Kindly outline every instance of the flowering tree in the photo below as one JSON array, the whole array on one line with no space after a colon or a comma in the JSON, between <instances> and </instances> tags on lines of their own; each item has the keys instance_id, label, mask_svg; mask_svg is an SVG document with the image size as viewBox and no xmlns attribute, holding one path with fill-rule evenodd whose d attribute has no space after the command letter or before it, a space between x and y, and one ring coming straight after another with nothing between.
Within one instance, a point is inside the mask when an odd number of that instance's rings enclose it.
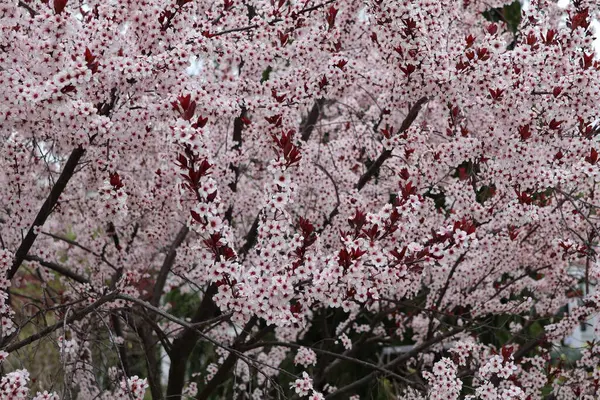
<instances>
[{"instance_id":1,"label":"flowering tree","mask_svg":"<svg viewBox=\"0 0 600 400\"><path fill-rule=\"evenodd\" d=\"M594 57L591 23L600 10L595 1L575 0L563 10L550 1L533 0L526 7L505 1L259 0L191 1L3 0L0 4L0 180L1 341L1 399L141 399L224 398L355 398L377 392L381 398L487 399L592 398L600 386L599 344L586 343L577 362L558 358L561 340L599 311L600 297L588 288L600 275L594 247L599 235L597 182L599 169L598 110L600 64ZM32 376L37 350L46 346L58 361L58 370ZM382 347L408 345L405 351L382 359ZM558 312L574 296L581 302L570 315ZM575 266L583 272L579 278L568 273Z\"/></svg>"}]
</instances>

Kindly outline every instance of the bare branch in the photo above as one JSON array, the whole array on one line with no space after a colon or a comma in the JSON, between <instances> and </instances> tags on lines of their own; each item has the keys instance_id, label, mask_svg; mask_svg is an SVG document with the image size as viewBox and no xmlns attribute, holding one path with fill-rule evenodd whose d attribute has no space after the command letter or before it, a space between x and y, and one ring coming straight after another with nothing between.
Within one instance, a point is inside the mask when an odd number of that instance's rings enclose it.
<instances>
[{"instance_id":1,"label":"bare branch","mask_svg":"<svg viewBox=\"0 0 600 400\"><path fill-rule=\"evenodd\" d=\"M319 118L321 114L321 109L325 103L325 99L321 98L316 100L308 115L306 119L301 126L301 140L305 142L309 140Z\"/></svg>"},{"instance_id":2,"label":"bare branch","mask_svg":"<svg viewBox=\"0 0 600 400\"><path fill-rule=\"evenodd\" d=\"M85 153L85 149L81 145L72 151L58 179L54 185L44 203L38 213L25 238L24 238L15 254L15 258L11 267L7 274L9 281L15 275L28 252L31 248L37 236L36 229L43 226L49 216L57 203L60 196L66 187L73 174L78 163Z\"/></svg>"},{"instance_id":3,"label":"bare branch","mask_svg":"<svg viewBox=\"0 0 600 400\"><path fill-rule=\"evenodd\" d=\"M238 359L241 353L235 352L231 352L217 371L210 381L206 384L204 388L196 397L197 400L207 400L213 391L230 375L230 371L233 367ZM244 342L250 331L259 319L255 316L248 321L231 347L237 350L240 345Z\"/></svg>"},{"instance_id":4,"label":"bare branch","mask_svg":"<svg viewBox=\"0 0 600 400\"><path fill-rule=\"evenodd\" d=\"M259 223L260 221L260 211L256 217L246 237L246 241L242 247L238 252L239 255L243 255L247 254L249 250L253 247L257 240Z\"/></svg>"},{"instance_id":5,"label":"bare branch","mask_svg":"<svg viewBox=\"0 0 600 400\"><path fill-rule=\"evenodd\" d=\"M37 11L32 8L26 3L23 1L19 0L17 5L27 10L31 17L34 17L39 14Z\"/></svg>"},{"instance_id":6,"label":"bare branch","mask_svg":"<svg viewBox=\"0 0 600 400\"><path fill-rule=\"evenodd\" d=\"M333 219L339 212L339 207L341 203L337 184L330 173L322 166L319 164L315 163L315 166L321 170L329 178L332 183L334 187L336 199L336 204L334 208L330 213L325 220L323 227L321 228L321 232L329 225L332 223Z\"/></svg>"},{"instance_id":7,"label":"bare branch","mask_svg":"<svg viewBox=\"0 0 600 400\"><path fill-rule=\"evenodd\" d=\"M158 305L170 270L172 267L176 257L176 250L184 241L189 231L188 225L184 225L180 230L170 247L156 279L150 303L155 306Z\"/></svg>"},{"instance_id":8,"label":"bare branch","mask_svg":"<svg viewBox=\"0 0 600 400\"><path fill-rule=\"evenodd\" d=\"M465 327L459 327L445 333L443 333L415 347L411 350L391 361L383 365L382 368L386 369L390 369L406 361L432 346L440 342L461 332L467 328ZM345 386L326 396L325 399L330 399L353 390L369 382L380 374L380 371L375 371L350 384Z\"/></svg>"},{"instance_id":9,"label":"bare branch","mask_svg":"<svg viewBox=\"0 0 600 400\"><path fill-rule=\"evenodd\" d=\"M369 181L374 176L378 173L384 162L392 156L392 151L385 148L376 160L360 178L355 188L360 191ZM422 97L411 107L409 112L405 118L398 132L399 133L405 132L412 124L417 117L423 105L428 101L428 97Z\"/></svg>"},{"instance_id":10,"label":"bare branch","mask_svg":"<svg viewBox=\"0 0 600 400\"><path fill-rule=\"evenodd\" d=\"M48 327L32 335L25 339L13 344L5 346L4 343L0 345L4 351L10 353L36 341L46 336L67 324L69 324L75 321L81 320L104 304L117 298L117 292L112 292L100 298L90 305L79 310L73 313L66 319Z\"/></svg>"},{"instance_id":11,"label":"bare branch","mask_svg":"<svg viewBox=\"0 0 600 400\"><path fill-rule=\"evenodd\" d=\"M307 348L313 350L314 352L329 356L342 360L347 361L372 369L383 373L386 375L391 376L403 382L412 386L416 386L421 390L425 389L417 383L411 381L402 376L380 366L352 357L337 353L332 352L318 348L294 343L280 342L273 341L271 342L262 342L242 347L243 351L261 347L275 346L300 349L298 348Z\"/></svg>"},{"instance_id":12,"label":"bare branch","mask_svg":"<svg viewBox=\"0 0 600 400\"><path fill-rule=\"evenodd\" d=\"M211 37L222 36L230 33L241 32L245 32L263 26L258 24L254 24L243 27L234 28L211 34ZM332 3L334 3L338 0L330 0L323 3L310 7L301 10L297 13L298 15L308 13L324 7ZM276 18L268 22L268 25L273 25L284 20L280 18ZM191 40L186 43L191 44L195 40Z\"/></svg>"},{"instance_id":13,"label":"bare branch","mask_svg":"<svg viewBox=\"0 0 600 400\"><path fill-rule=\"evenodd\" d=\"M37 256L32 256L28 255L24 257L24 261L31 261L40 263L43 266L60 274L76 281L83 284L90 283L88 279L72 271L68 268L57 263L46 261Z\"/></svg>"}]
</instances>

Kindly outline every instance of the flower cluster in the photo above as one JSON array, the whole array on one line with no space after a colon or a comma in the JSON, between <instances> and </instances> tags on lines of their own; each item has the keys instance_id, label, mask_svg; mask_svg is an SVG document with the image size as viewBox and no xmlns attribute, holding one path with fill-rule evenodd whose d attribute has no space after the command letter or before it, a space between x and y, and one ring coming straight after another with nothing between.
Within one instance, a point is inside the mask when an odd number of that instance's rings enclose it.
<instances>
[{"instance_id":1,"label":"flower cluster","mask_svg":"<svg viewBox=\"0 0 600 400\"><path fill-rule=\"evenodd\" d=\"M302 378L297 379L292 383L290 385L291 388L294 389L295 393L301 396L308 396L310 392L309 400L323 400L324 396L318 392L313 389L313 381L306 372L302 372Z\"/></svg>"},{"instance_id":2,"label":"flower cluster","mask_svg":"<svg viewBox=\"0 0 600 400\"><path fill-rule=\"evenodd\" d=\"M435 364L431 373L425 371L424 376L430 384L429 398L433 399L458 399L462 388L462 381L457 378L457 367L449 358L443 358Z\"/></svg>"}]
</instances>

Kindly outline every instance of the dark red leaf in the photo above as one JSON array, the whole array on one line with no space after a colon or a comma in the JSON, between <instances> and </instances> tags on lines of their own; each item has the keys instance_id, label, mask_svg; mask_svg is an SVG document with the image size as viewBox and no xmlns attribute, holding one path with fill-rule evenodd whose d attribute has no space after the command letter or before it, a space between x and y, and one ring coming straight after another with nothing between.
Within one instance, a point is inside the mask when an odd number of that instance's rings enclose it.
<instances>
[{"instance_id":1,"label":"dark red leaf","mask_svg":"<svg viewBox=\"0 0 600 400\"><path fill-rule=\"evenodd\" d=\"M598 153L593 147L590 151L590 155L585 157L585 161L586 161L591 164L594 165L597 163L598 159Z\"/></svg>"},{"instance_id":2,"label":"dark red leaf","mask_svg":"<svg viewBox=\"0 0 600 400\"><path fill-rule=\"evenodd\" d=\"M204 223L204 222L198 213L193 210L190 211L190 212L193 219L198 222L200 223Z\"/></svg>"},{"instance_id":3,"label":"dark red leaf","mask_svg":"<svg viewBox=\"0 0 600 400\"><path fill-rule=\"evenodd\" d=\"M54 10L56 14L59 14L63 12L66 6L68 0L54 0L53 5Z\"/></svg>"}]
</instances>

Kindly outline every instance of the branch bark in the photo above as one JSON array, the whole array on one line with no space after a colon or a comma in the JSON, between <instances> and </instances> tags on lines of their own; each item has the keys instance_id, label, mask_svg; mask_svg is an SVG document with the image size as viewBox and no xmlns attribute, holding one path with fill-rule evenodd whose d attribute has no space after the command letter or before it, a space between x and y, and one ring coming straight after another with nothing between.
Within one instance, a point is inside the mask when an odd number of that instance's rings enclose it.
<instances>
[{"instance_id":1,"label":"branch bark","mask_svg":"<svg viewBox=\"0 0 600 400\"><path fill-rule=\"evenodd\" d=\"M417 346L395 359L383 365L382 368L386 369L390 369L401 363L406 361L432 346L446 339L459 333L465 329L465 327L460 327L437 336ZM369 382L378 376L381 373L378 371L373 371L362 378L331 393L324 398L327 399L331 399L355 389Z\"/></svg>"},{"instance_id":2,"label":"branch bark","mask_svg":"<svg viewBox=\"0 0 600 400\"><path fill-rule=\"evenodd\" d=\"M28 11L28 12L32 18L38 15L38 12L36 11L23 1L18 1L18 5Z\"/></svg>"},{"instance_id":3,"label":"branch bark","mask_svg":"<svg viewBox=\"0 0 600 400\"><path fill-rule=\"evenodd\" d=\"M74 174L76 166L85 153L85 149L81 145L72 151L62 171L37 215L26 236L21 243L15 254L15 258L11 267L7 274L9 280L13 278L32 246L37 236L35 229L43 226L49 216L57 203L60 196L66 188L67 184Z\"/></svg>"},{"instance_id":4,"label":"branch bark","mask_svg":"<svg viewBox=\"0 0 600 400\"><path fill-rule=\"evenodd\" d=\"M141 340L145 355L148 374L148 380L152 397L153 400L163 400L163 394L160 382L160 362L157 356L157 350L155 346L151 330L148 329L147 323L143 323L139 332L139 336Z\"/></svg>"},{"instance_id":5,"label":"branch bark","mask_svg":"<svg viewBox=\"0 0 600 400\"><path fill-rule=\"evenodd\" d=\"M62 265L52 262L46 261L37 256L26 255L24 258L24 261L32 261L40 263L44 267L54 271L60 274L76 281L83 284L90 283L88 279L72 271L68 268Z\"/></svg>"},{"instance_id":6,"label":"branch bark","mask_svg":"<svg viewBox=\"0 0 600 400\"><path fill-rule=\"evenodd\" d=\"M256 217L246 237L246 242L238 252L239 255L243 255L247 254L249 250L253 247L257 240L258 234L258 230L260 219L260 211Z\"/></svg>"},{"instance_id":7,"label":"branch bark","mask_svg":"<svg viewBox=\"0 0 600 400\"><path fill-rule=\"evenodd\" d=\"M176 250L183 242L189 232L189 228L186 225L181 228L176 237L171 245L159 272L153 290L152 297L150 303L156 307L159 303L169 272L173 265L176 257Z\"/></svg>"},{"instance_id":8,"label":"branch bark","mask_svg":"<svg viewBox=\"0 0 600 400\"><path fill-rule=\"evenodd\" d=\"M352 357L337 353L332 352L314 347L297 344L295 343L279 342L273 341L275 342L262 342L246 346L242 348L245 351L256 348L261 347L275 346L292 348L296 349L305 348L311 349L317 353L333 357L340 360L347 361L357 364L393 377L412 386L416 386L423 389L418 383L413 382L398 374L377 365Z\"/></svg>"},{"instance_id":9,"label":"branch bark","mask_svg":"<svg viewBox=\"0 0 600 400\"><path fill-rule=\"evenodd\" d=\"M308 115L306 119L301 126L301 140L305 142L309 140L315 127L318 120L321 114L321 109L326 101L322 98L317 100L316 100Z\"/></svg>"},{"instance_id":10,"label":"branch bark","mask_svg":"<svg viewBox=\"0 0 600 400\"><path fill-rule=\"evenodd\" d=\"M37 333L32 335L25 339L11 345L4 346L3 342L1 346L3 350L10 353L36 341L48 335L58 329L75 321L81 320L89 314L97 309L102 305L117 298L117 292L112 292L95 301L94 303L75 312L63 320L42 330Z\"/></svg>"},{"instance_id":11,"label":"branch bark","mask_svg":"<svg viewBox=\"0 0 600 400\"><path fill-rule=\"evenodd\" d=\"M376 160L360 178L355 188L359 191L369 182L372 177L376 175L379 171L384 162L392 156L392 151L388 149L384 149L381 153Z\"/></svg>"},{"instance_id":12,"label":"branch bark","mask_svg":"<svg viewBox=\"0 0 600 400\"><path fill-rule=\"evenodd\" d=\"M371 178L377 174L384 162L392 156L392 151L385 148L376 160L360 178L355 188L359 191L369 182ZM422 97L411 107L400 128L398 133L402 133L409 129L412 124L417 117L423 105L428 101L428 97Z\"/></svg>"},{"instance_id":13,"label":"branch bark","mask_svg":"<svg viewBox=\"0 0 600 400\"><path fill-rule=\"evenodd\" d=\"M116 344L120 357L120 361L121 361L124 372L127 377L131 377L131 369L129 363L129 359L127 353L127 349L124 340L122 343ZM125 339L122 327L121 322L117 314L111 314L110 318L115 331L115 334L119 337Z\"/></svg>"},{"instance_id":14,"label":"branch bark","mask_svg":"<svg viewBox=\"0 0 600 400\"><path fill-rule=\"evenodd\" d=\"M170 356L171 362L169 373L167 391L167 398L171 400L180 400L185 382L185 375L188 359L197 339L197 333L192 329L185 329L182 335L177 339L173 343ZM193 318L191 323L194 324L205 321L213 316L217 311L217 307L212 298L217 291L217 285L211 284L206 291L204 297Z\"/></svg>"},{"instance_id":15,"label":"branch bark","mask_svg":"<svg viewBox=\"0 0 600 400\"><path fill-rule=\"evenodd\" d=\"M230 375L230 371L234 366L239 357L234 353L230 353L211 380L206 385L202 391L196 397L197 400L207 400L213 391ZM244 342L250 331L258 320L257 316L253 316L246 324L235 341L232 346L233 349L238 349L240 345Z\"/></svg>"},{"instance_id":16,"label":"branch bark","mask_svg":"<svg viewBox=\"0 0 600 400\"><path fill-rule=\"evenodd\" d=\"M219 32L211 34L211 37L219 36L237 32L244 32L252 30L263 25L253 24L247 26L229 29ZM304 9L297 12L297 15L308 13L324 7L332 3L334 3L338 0L329 0L325 2L311 7L309 7ZM284 20L281 18L275 18L267 23L271 26ZM185 43L192 44L195 40L190 40Z\"/></svg>"},{"instance_id":17,"label":"branch bark","mask_svg":"<svg viewBox=\"0 0 600 400\"><path fill-rule=\"evenodd\" d=\"M236 117L234 120L234 124L233 137L234 145L232 146L232 150L240 151L243 142L243 138L242 134L244 125L243 118L245 118L247 114L247 109L244 107L242 107L240 116ZM240 174L240 166L230 163L229 168L234 172L235 176L233 182L229 184L229 187L234 193L237 192L237 186ZM233 204L231 204L226 211L224 218L230 225L233 218Z\"/></svg>"},{"instance_id":18,"label":"branch bark","mask_svg":"<svg viewBox=\"0 0 600 400\"><path fill-rule=\"evenodd\" d=\"M301 126L302 135L301 139L304 141L308 140L320 115L320 110L324 103L325 99L320 99L316 101L308 115L306 121ZM255 218L251 227L246 236L246 243L238 250L238 254L243 255L247 254L256 242L257 238L261 212L259 211ZM337 206L329 217L331 220L338 212ZM330 177L335 186L335 183L327 171L323 171ZM336 196L337 194L337 186L336 188ZM339 197L338 199L338 206L339 204Z\"/></svg>"}]
</instances>

